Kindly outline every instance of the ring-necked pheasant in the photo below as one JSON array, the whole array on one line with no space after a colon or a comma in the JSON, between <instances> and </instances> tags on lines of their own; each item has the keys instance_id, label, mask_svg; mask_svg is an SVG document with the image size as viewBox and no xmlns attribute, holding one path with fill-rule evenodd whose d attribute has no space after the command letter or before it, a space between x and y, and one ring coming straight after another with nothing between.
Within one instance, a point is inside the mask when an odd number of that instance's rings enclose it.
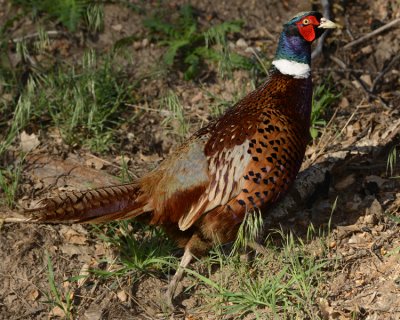
<instances>
[{"instance_id":1,"label":"ring-necked pheasant","mask_svg":"<svg viewBox=\"0 0 400 320\"><path fill-rule=\"evenodd\" d=\"M279 201L294 181L300 167L309 138L312 86L310 70L311 43L321 35L326 28L336 28L335 24L316 12L305 12L299 14L285 24L268 78L261 86L246 96L222 116L198 131L170 156L162 162L158 168L132 183L83 191L69 192L56 197L42 200L40 208L32 209L40 213L38 220L46 222L97 223L139 217L152 225L161 225L170 237L176 240L177 244L185 249L180 265L169 286L167 294L170 302L184 269L190 262L193 255L201 256L216 242L225 244L234 240L247 211L256 208L264 209Z\"/></svg>"}]
</instances>

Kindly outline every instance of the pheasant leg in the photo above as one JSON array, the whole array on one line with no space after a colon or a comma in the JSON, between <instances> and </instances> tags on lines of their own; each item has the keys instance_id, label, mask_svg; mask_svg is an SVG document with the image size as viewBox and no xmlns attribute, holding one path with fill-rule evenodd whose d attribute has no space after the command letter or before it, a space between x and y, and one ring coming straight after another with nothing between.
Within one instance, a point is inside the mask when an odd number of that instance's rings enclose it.
<instances>
[{"instance_id":1,"label":"pheasant leg","mask_svg":"<svg viewBox=\"0 0 400 320\"><path fill-rule=\"evenodd\" d=\"M166 296L168 306L169 306L173 307L172 300L173 302L174 295L178 284L182 278L184 271L184 269L188 266L191 261L193 257L193 256L188 247L186 247L184 253L184 254L181 259L181 261L177 270L169 284L167 289Z\"/></svg>"}]
</instances>

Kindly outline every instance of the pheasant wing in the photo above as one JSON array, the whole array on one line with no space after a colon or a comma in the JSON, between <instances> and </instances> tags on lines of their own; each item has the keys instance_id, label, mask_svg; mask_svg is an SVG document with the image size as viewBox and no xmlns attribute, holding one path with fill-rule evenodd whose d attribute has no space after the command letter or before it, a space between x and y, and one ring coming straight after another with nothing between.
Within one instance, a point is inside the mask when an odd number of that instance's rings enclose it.
<instances>
[{"instance_id":1,"label":"pheasant wing","mask_svg":"<svg viewBox=\"0 0 400 320\"><path fill-rule=\"evenodd\" d=\"M227 204L229 200L236 196L240 193L244 181L243 176L246 168L251 160L251 156L248 151L250 142L249 139L255 134L257 127L258 119L251 114L241 118L239 114L233 110L227 113L224 118L217 121L212 125L208 127L209 138L205 146L204 151L207 158L209 179L205 190L196 202L194 202L189 210L179 219L179 228L183 231L191 227L193 224L202 214L211 210L218 206ZM199 134L208 134L203 132L199 132Z\"/></svg>"}]
</instances>

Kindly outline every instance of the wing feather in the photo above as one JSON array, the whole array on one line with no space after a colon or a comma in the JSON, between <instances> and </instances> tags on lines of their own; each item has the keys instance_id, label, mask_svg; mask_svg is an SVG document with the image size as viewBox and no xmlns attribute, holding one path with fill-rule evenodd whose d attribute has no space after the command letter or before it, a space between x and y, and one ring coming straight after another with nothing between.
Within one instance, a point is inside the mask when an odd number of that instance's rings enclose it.
<instances>
[{"instance_id":1,"label":"wing feather","mask_svg":"<svg viewBox=\"0 0 400 320\"><path fill-rule=\"evenodd\" d=\"M248 152L249 142L247 139L245 142L228 149L223 149L223 152L218 152L209 157L208 161L209 165L210 182L204 193L200 197L198 201L192 206L187 214L183 215L179 221L179 228L183 231L191 227L193 224L202 214L211 210L218 206L226 204L231 199L240 193L244 180L242 174L250 162L251 156Z\"/></svg>"}]
</instances>

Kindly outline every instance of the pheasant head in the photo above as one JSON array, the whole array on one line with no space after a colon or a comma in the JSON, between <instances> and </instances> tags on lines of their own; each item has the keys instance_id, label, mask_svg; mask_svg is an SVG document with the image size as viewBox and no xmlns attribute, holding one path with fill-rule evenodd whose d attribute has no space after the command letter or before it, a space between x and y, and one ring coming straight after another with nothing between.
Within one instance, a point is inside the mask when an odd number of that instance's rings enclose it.
<instances>
[{"instance_id":1,"label":"pheasant head","mask_svg":"<svg viewBox=\"0 0 400 320\"><path fill-rule=\"evenodd\" d=\"M310 12L303 12L298 14L286 23L280 37L278 46L274 60L272 64L282 73L294 76L296 78L306 78L310 75L311 51L311 43L322 35L326 29L337 28L337 25L331 21L323 17L319 12L312 11Z\"/></svg>"}]
</instances>

